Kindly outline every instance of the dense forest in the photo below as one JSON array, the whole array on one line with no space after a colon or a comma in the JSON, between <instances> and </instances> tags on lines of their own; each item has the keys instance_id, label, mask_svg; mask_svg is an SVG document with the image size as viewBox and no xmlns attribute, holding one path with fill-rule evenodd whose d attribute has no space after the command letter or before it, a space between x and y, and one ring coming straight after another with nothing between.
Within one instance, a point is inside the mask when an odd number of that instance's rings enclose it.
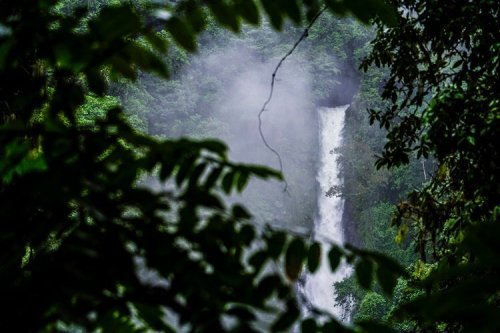
<instances>
[{"instance_id":1,"label":"dense forest","mask_svg":"<svg viewBox=\"0 0 500 333\"><path fill-rule=\"evenodd\" d=\"M222 1L200 0L8 0L0 2L0 243L0 331L27 332L496 332L500 330L499 206L499 159L497 143L500 139L500 5L499 1L363 0L228 0ZM323 192L317 171L320 167L319 110L347 106L341 130L341 146L328 152L338 163L340 183ZM316 286L344 310L341 317L315 305L302 290L309 276L322 273L319 266L326 265L332 274L340 270L351 272L332 285ZM342 203L340 220L344 243L327 244L317 238L318 200Z\"/></svg>"}]
</instances>

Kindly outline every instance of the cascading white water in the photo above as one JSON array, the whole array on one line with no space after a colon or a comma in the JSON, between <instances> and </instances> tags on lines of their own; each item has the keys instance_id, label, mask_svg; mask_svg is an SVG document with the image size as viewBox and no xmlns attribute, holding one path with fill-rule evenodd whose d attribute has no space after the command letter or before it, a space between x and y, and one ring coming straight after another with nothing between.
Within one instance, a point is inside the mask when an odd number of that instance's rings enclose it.
<instances>
[{"instance_id":1,"label":"cascading white water","mask_svg":"<svg viewBox=\"0 0 500 333\"><path fill-rule=\"evenodd\" d=\"M318 198L318 213L314 223L313 238L322 244L323 251L320 268L313 274L306 276L303 292L305 297L310 304L333 315L339 319L343 319L346 317L343 309L335 303L335 293L333 284L344 279L350 272L350 268L344 263L332 274L327 256L330 243L342 245L344 241L344 232L342 226L342 218L344 206L343 198L335 196L325 196L332 187L342 186L342 180L339 176L339 166L337 149L342 145L342 130L344 126L345 115L348 105L333 108L323 108L319 110L320 133L319 137L320 143L320 163L317 177L320 187L320 192Z\"/></svg>"}]
</instances>

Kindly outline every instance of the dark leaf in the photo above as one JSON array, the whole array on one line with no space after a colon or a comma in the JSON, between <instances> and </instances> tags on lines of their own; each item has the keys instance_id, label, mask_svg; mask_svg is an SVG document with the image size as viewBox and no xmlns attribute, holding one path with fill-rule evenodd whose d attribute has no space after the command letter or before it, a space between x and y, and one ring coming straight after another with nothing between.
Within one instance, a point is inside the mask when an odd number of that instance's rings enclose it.
<instances>
[{"instance_id":1,"label":"dark leaf","mask_svg":"<svg viewBox=\"0 0 500 333\"><path fill-rule=\"evenodd\" d=\"M248 22L252 24L258 24L260 21L260 16L259 11L256 4L255 4L254 0L239 0L235 3L238 5L236 5L239 10L239 14Z\"/></svg>"},{"instance_id":2,"label":"dark leaf","mask_svg":"<svg viewBox=\"0 0 500 333\"><path fill-rule=\"evenodd\" d=\"M242 192L246 186L250 177L248 172L244 171L242 171L238 174L237 185L236 183L238 192Z\"/></svg>"},{"instance_id":3,"label":"dark leaf","mask_svg":"<svg viewBox=\"0 0 500 333\"><path fill-rule=\"evenodd\" d=\"M250 225L244 225L241 229L239 235L240 233L240 238L243 244L244 244L247 246L251 244L254 239L256 235L254 227Z\"/></svg>"},{"instance_id":4,"label":"dark leaf","mask_svg":"<svg viewBox=\"0 0 500 333\"><path fill-rule=\"evenodd\" d=\"M194 37L194 35L189 26L181 19L177 17L173 17L167 21L166 25L167 29L170 33L176 42L185 49L189 51L195 51L197 47Z\"/></svg>"},{"instance_id":5,"label":"dark leaf","mask_svg":"<svg viewBox=\"0 0 500 333\"><path fill-rule=\"evenodd\" d=\"M378 266L376 273L379 283L383 291L386 295L391 296L395 287L397 282L397 278L394 273L380 266Z\"/></svg>"},{"instance_id":6,"label":"dark leaf","mask_svg":"<svg viewBox=\"0 0 500 333\"><path fill-rule=\"evenodd\" d=\"M223 25L228 26L232 31L238 32L240 27L239 20L238 22L238 17L234 8L230 5L224 1L220 0L221 1L210 1L208 4L212 12L217 20Z\"/></svg>"},{"instance_id":7,"label":"dark leaf","mask_svg":"<svg viewBox=\"0 0 500 333\"><path fill-rule=\"evenodd\" d=\"M257 287L257 294L263 298L261 299L266 299L270 297L272 293L282 286L280 277L277 275L268 275L270 276L265 276L259 283Z\"/></svg>"},{"instance_id":8,"label":"dark leaf","mask_svg":"<svg viewBox=\"0 0 500 333\"><path fill-rule=\"evenodd\" d=\"M274 332L279 332L288 331L288 329L292 326L299 316L300 312L295 304L291 304L289 303L287 307L287 311L276 320L271 327L271 331Z\"/></svg>"},{"instance_id":9,"label":"dark leaf","mask_svg":"<svg viewBox=\"0 0 500 333\"><path fill-rule=\"evenodd\" d=\"M282 232L273 232L271 236L270 237L266 239L267 247L268 252L271 258L277 259L281 254L284 248L286 240L286 234Z\"/></svg>"},{"instance_id":10,"label":"dark leaf","mask_svg":"<svg viewBox=\"0 0 500 333\"><path fill-rule=\"evenodd\" d=\"M355 271L358 282L362 288L369 290L371 287L373 276L373 264L371 261L362 259L358 262L355 267Z\"/></svg>"},{"instance_id":11,"label":"dark leaf","mask_svg":"<svg viewBox=\"0 0 500 333\"><path fill-rule=\"evenodd\" d=\"M317 325L314 319L310 318L305 320L301 323L301 332L304 333L315 333L319 330L318 329Z\"/></svg>"},{"instance_id":12,"label":"dark leaf","mask_svg":"<svg viewBox=\"0 0 500 333\"><path fill-rule=\"evenodd\" d=\"M279 30L282 28L283 22L283 18L280 11L278 3L278 1L273 1L261 0L261 3L264 9L268 15L273 27Z\"/></svg>"},{"instance_id":13,"label":"dark leaf","mask_svg":"<svg viewBox=\"0 0 500 333\"><path fill-rule=\"evenodd\" d=\"M204 185L207 190L208 190L212 189L215 184L219 179L220 175L222 174L223 168L224 167L214 167L210 172L206 180Z\"/></svg>"},{"instance_id":14,"label":"dark leaf","mask_svg":"<svg viewBox=\"0 0 500 333\"><path fill-rule=\"evenodd\" d=\"M139 17L130 6L124 5L120 6L107 6L101 11L99 15L90 25L103 37L109 40L126 37L127 36L138 32L141 28L141 22Z\"/></svg>"},{"instance_id":15,"label":"dark leaf","mask_svg":"<svg viewBox=\"0 0 500 333\"><path fill-rule=\"evenodd\" d=\"M228 310L226 314L237 317L241 320L244 321L254 321L256 318L255 314L249 309L244 307L239 306L235 306Z\"/></svg>"},{"instance_id":16,"label":"dark leaf","mask_svg":"<svg viewBox=\"0 0 500 333\"><path fill-rule=\"evenodd\" d=\"M135 306L139 315L148 325L150 327L156 330L159 330L163 332L175 332L170 326L165 323L162 319L164 315L163 311L158 307L144 304L140 304L136 303Z\"/></svg>"},{"instance_id":17,"label":"dark leaf","mask_svg":"<svg viewBox=\"0 0 500 333\"><path fill-rule=\"evenodd\" d=\"M309 271L312 273L316 272L320 264L321 254L321 246L319 243L315 242L310 247L308 253L308 260L307 262Z\"/></svg>"},{"instance_id":18,"label":"dark leaf","mask_svg":"<svg viewBox=\"0 0 500 333\"><path fill-rule=\"evenodd\" d=\"M265 263L269 258L267 253L263 251L260 251L255 253L251 256L249 260L249 264L254 268L256 272L259 272L262 268Z\"/></svg>"},{"instance_id":19,"label":"dark leaf","mask_svg":"<svg viewBox=\"0 0 500 333\"><path fill-rule=\"evenodd\" d=\"M294 238L288 246L285 257L285 270L286 274L290 280L294 281L298 279L300 272L301 272L303 263L306 256L306 250L305 245L302 239L298 238Z\"/></svg>"},{"instance_id":20,"label":"dark leaf","mask_svg":"<svg viewBox=\"0 0 500 333\"><path fill-rule=\"evenodd\" d=\"M237 175L237 174L233 169L225 174L222 180L222 188L226 194L230 194L233 188L235 178Z\"/></svg>"},{"instance_id":21,"label":"dark leaf","mask_svg":"<svg viewBox=\"0 0 500 333\"><path fill-rule=\"evenodd\" d=\"M342 254L338 247L333 245L328 254L328 257L330 265L332 272L336 270L340 264L340 262L342 258Z\"/></svg>"},{"instance_id":22,"label":"dark leaf","mask_svg":"<svg viewBox=\"0 0 500 333\"><path fill-rule=\"evenodd\" d=\"M251 215L243 206L236 204L234 206L233 204L232 212L233 216L239 219L250 219L251 217Z\"/></svg>"},{"instance_id":23,"label":"dark leaf","mask_svg":"<svg viewBox=\"0 0 500 333\"><path fill-rule=\"evenodd\" d=\"M89 69L91 70L86 71L87 82L89 87L92 92L99 96L104 96L107 90L107 83L104 77L99 71L94 69Z\"/></svg>"}]
</instances>

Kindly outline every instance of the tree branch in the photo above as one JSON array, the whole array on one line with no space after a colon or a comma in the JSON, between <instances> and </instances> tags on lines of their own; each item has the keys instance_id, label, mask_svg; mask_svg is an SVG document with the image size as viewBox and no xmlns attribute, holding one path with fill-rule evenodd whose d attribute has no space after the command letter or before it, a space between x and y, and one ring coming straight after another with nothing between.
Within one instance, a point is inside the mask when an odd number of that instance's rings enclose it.
<instances>
[{"instance_id":1,"label":"tree branch","mask_svg":"<svg viewBox=\"0 0 500 333\"><path fill-rule=\"evenodd\" d=\"M282 161L281 156L278 151L271 146L266 139L262 129L262 114L265 112L266 108L271 101L274 93L274 89L276 76L278 71L286 59L292 54L302 41L308 37L309 31L314 24L321 15L326 9L325 5L313 18L309 24L300 37L295 43L285 56L283 56L275 68L272 74L271 84L270 89L269 95L267 99L264 103L258 115L259 125L258 127L260 136L264 144L271 152L275 154L278 160L279 164L279 169L283 176L285 186L284 187L284 192L288 192L288 184L284 176L283 171L283 165Z\"/></svg>"}]
</instances>

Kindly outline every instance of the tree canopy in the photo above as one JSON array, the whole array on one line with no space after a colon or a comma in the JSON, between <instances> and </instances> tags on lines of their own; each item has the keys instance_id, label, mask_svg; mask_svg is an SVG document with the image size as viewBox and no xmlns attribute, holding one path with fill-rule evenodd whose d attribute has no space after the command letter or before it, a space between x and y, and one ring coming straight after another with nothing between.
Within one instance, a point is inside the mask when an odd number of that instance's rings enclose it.
<instances>
[{"instance_id":1,"label":"tree canopy","mask_svg":"<svg viewBox=\"0 0 500 333\"><path fill-rule=\"evenodd\" d=\"M500 118L499 106L499 23L500 6L498 1L452 1L445 4L431 1L392 1L399 12L397 25L391 28L379 23L372 51L362 65L366 71L370 64L388 68L390 72L381 95L387 102L387 107L369 110L371 123L377 122L388 130L387 141L376 167L401 165L413 158L431 158L436 160L437 166L432 178L424 188L410 194L407 200L400 203L393 222L403 235L410 225L415 231L417 250L423 261L436 264L429 276L414 279L427 293L401 308L400 313L416 320L418 331L490 332L499 330L498 323L494 318L498 316L498 246L494 240L498 230L499 163L498 146Z\"/></svg>"}]
</instances>

